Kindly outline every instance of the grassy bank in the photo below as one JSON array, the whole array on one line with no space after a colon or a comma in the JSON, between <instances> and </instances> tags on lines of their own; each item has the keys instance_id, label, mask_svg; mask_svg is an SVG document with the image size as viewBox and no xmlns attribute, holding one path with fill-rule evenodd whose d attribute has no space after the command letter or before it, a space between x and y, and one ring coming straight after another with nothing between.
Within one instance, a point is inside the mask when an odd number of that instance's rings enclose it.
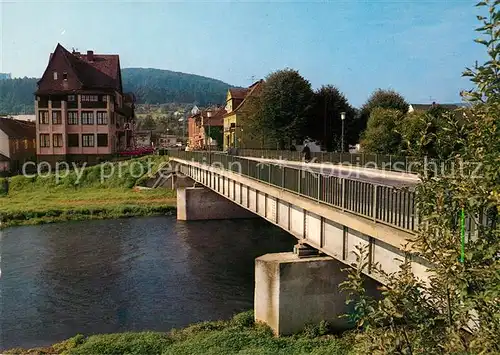
<instances>
[{"instance_id":1,"label":"grassy bank","mask_svg":"<svg viewBox=\"0 0 500 355\"><path fill-rule=\"evenodd\" d=\"M16 349L8 350L5 354L115 354L135 354L139 355L150 354L170 354L174 355L201 354L213 355L226 354L243 354L268 355L283 354L289 355L300 354L352 354L354 336L348 333L341 338L323 334L326 328L320 326L307 328L300 334L293 336L276 338L267 326L253 323L253 312L246 312L237 315L230 321L207 322L196 324L181 330L176 330L166 333L154 332L124 333L88 336L78 335L68 340L47 348L29 349Z\"/></svg>"},{"instance_id":2,"label":"grassy bank","mask_svg":"<svg viewBox=\"0 0 500 355\"><path fill-rule=\"evenodd\" d=\"M100 165L86 168L80 171L73 171L68 174L62 172L58 180L56 174L30 177L22 176L16 176L9 179L9 189L8 193L2 190L2 181L0 181L0 217L1 227L26 224L36 224L72 220L97 219L174 213L175 209L175 191L165 189L145 190L137 190L132 188L148 178L148 172L155 173L161 163L165 161L165 157L152 156L109 165Z\"/></svg>"}]
</instances>

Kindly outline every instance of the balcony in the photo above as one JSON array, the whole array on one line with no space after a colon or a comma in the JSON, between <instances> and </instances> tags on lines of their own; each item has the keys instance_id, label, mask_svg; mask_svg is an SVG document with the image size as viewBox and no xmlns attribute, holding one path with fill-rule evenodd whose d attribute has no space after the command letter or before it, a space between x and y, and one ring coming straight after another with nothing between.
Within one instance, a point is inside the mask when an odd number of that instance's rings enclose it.
<instances>
[{"instance_id":1,"label":"balcony","mask_svg":"<svg viewBox=\"0 0 500 355\"><path fill-rule=\"evenodd\" d=\"M78 107L78 102L76 101L67 101L67 109L77 109Z\"/></svg>"},{"instance_id":2,"label":"balcony","mask_svg":"<svg viewBox=\"0 0 500 355\"><path fill-rule=\"evenodd\" d=\"M97 101L81 101L81 108L107 108L107 102Z\"/></svg>"},{"instance_id":3,"label":"balcony","mask_svg":"<svg viewBox=\"0 0 500 355\"><path fill-rule=\"evenodd\" d=\"M51 101L51 107L54 108L61 108L62 104L61 101Z\"/></svg>"}]
</instances>

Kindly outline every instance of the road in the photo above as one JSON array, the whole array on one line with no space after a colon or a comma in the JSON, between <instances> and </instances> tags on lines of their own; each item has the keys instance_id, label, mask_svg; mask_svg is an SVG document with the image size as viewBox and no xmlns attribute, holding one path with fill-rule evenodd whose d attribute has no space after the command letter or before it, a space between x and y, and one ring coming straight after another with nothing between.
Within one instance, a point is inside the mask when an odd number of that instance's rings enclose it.
<instances>
[{"instance_id":1,"label":"road","mask_svg":"<svg viewBox=\"0 0 500 355\"><path fill-rule=\"evenodd\" d=\"M293 168L302 168L311 171L311 172L351 179L380 185L397 187L414 186L421 182L417 175L413 174L379 170L371 168L354 167L324 163L307 163L295 161L279 160L259 158L249 157L243 157L247 159Z\"/></svg>"}]
</instances>

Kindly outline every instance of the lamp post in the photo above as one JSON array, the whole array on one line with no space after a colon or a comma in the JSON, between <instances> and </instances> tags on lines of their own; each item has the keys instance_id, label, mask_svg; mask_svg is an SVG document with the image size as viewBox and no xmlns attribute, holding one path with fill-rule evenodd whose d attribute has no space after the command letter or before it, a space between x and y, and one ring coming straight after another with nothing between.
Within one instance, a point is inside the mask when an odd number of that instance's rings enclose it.
<instances>
[{"instance_id":1,"label":"lamp post","mask_svg":"<svg viewBox=\"0 0 500 355\"><path fill-rule=\"evenodd\" d=\"M346 116L346 112L341 112L342 131L341 136L341 151L343 154L344 150L344 123Z\"/></svg>"}]
</instances>

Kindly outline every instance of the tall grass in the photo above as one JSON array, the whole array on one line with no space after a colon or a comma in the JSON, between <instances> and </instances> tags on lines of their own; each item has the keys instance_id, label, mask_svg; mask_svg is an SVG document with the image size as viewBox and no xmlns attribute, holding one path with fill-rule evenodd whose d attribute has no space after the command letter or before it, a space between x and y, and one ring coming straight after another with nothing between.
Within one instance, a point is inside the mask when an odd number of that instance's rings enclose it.
<instances>
[{"instance_id":1,"label":"tall grass","mask_svg":"<svg viewBox=\"0 0 500 355\"><path fill-rule=\"evenodd\" d=\"M165 213L173 213L175 204L175 194L172 190L162 189L135 191L131 188L155 174L160 166L166 162L166 157L158 156L150 156L112 164L103 164L68 172L63 172L58 175L54 174L31 176L15 176L9 179L9 189L8 194L3 187L3 180L0 180L0 227L23 224L34 224L67 220L96 219Z\"/></svg>"}]
</instances>

